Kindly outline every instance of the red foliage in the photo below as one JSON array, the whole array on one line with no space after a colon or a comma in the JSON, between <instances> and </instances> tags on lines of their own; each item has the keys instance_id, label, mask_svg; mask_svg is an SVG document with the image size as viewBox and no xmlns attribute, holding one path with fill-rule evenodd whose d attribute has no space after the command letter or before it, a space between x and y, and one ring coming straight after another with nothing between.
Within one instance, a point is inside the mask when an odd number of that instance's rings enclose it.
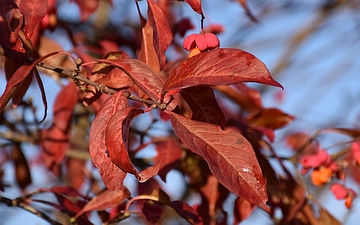
<instances>
[{"instance_id":1,"label":"red foliage","mask_svg":"<svg viewBox=\"0 0 360 225\"><path fill-rule=\"evenodd\" d=\"M121 28L132 29L126 35L111 31L113 25L99 27L96 22L82 23L94 14L99 7L99 0L74 0L81 12L79 25L57 19L55 1L23 0L18 4L11 0L2 0L0 6L0 43L5 58L4 68L8 80L4 91L0 98L1 128L5 127L10 134L20 134L17 138L10 137L3 146L12 146L9 158L14 162L16 182L23 192L31 182L30 169L20 143L27 142L40 145L45 165L61 180L67 180L67 186L40 189L32 194L22 196L9 203L1 197L3 202L21 207L32 201L45 204L71 217L69 223L92 224L89 220L89 212L98 212L105 224L111 224L128 218L132 214L144 214L142 219L155 224L171 216L170 209L191 224L227 224L228 212L224 204L232 192L237 196L232 210L235 224L244 221L257 206L272 216L279 207L283 216L278 224L314 224L317 219L310 209L305 189L293 177L267 139L273 142L275 138L275 131L291 123L296 118L276 108L267 108L262 105L261 92L248 86L243 82L253 82L282 88L281 84L274 80L265 64L251 53L236 48L220 48L220 42L216 34L225 31L221 25L213 25L203 29L204 17L201 0L184 0L194 12L201 15L201 30L184 38L183 44L177 39L194 27L188 18L182 18L172 10L176 6L172 1L158 0L146 0L147 15L142 17L140 3L135 1L141 25L120 24ZM293 151L293 156L286 159L296 165L301 163L304 172L312 170L311 177L313 184L320 186L332 181L347 165L358 176L360 160L359 133L358 129L332 128L325 131L348 135L353 144L338 155L331 155L325 150L319 150L316 142L317 134L312 137L302 133L293 133L286 138ZM46 111L47 105L44 88L37 67L41 67L61 75L54 77L63 87L55 98L51 123L37 126L38 119L29 122L28 114L18 121L9 121L7 105L12 98L12 104L23 110L23 116L30 111L35 114L37 108L29 101L22 99L35 76ZM45 31L52 31L62 28L73 47L73 52L83 60L83 64L68 52L53 52L42 57L52 46L43 47ZM159 175L162 181L172 184L173 180L167 177L170 170L177 170L184 177L186 189L180 199L172 200L172 195L166 192L161 183L155 176ZM335 184L330 188L337 199L343 200L349 209L357 193L343 185ZM57 199L56 203L31 198L37 193L52 192ZM90 25L96 29L92 38L73 27ZM124 180L128 173L134 175L137 181L134 190L128 189ZM269 156L276 159L285 175L279 177L268 160ZM246 0L238 0L252 21L257 21L250 10ZM199 198L195 205L188 204L185 200L190 192L194 192ZM45 64L45 59L56 54L59 60L53 62L57 67ZM74 64L69 66L61 55L68 56ZM58 224L43 214L38 213L52 224ZM169 56L169 48L175 52L176 57ZM156 151L156 157L149 156L152 149ZM0 179L0 190L6 186ZM229 101L234 103L234 107L226 106ZM189 51L188 59L182 47ZM351 159L342 156L349 153ZM70 84L63 85L65 78ZM157 135L156 130L165 132Z\"/></svg>"}]
</instances>

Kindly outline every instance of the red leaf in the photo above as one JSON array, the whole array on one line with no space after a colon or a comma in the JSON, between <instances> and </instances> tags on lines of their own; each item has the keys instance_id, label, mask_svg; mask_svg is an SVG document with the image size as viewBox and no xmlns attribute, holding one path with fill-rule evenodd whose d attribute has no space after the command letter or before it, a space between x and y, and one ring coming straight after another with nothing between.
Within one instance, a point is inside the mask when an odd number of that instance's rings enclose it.
<instances>
[{"instance_id":1,"label":"red leaf","mask_svg":"<svg viewBox=\"0 0 360 225\"><path fill-rule=\"evenodd\" d=\"M165 52L172 41L172 32L168 23L168 21L162 10L154 0L148 0L148 21L151 26L153 29L153 42L154 48L158 58L161 70L164 67L166 60Z\"/></svg>"},{"instance_id":2,"label":"red leaf","mask_svg":"<svg viewBox=\"0 0 360 225\"><path fill-rule=\"evenodd\" d=\"M182 142L186 145L193 151L205 159L208 164L211 171L218 181L231 191L239 196L244 198L253 204L258 206L264 210L269 212L269 208L265 205L268 200L266 190L265 181L256 157L251 145L241 134L233 130L228 130L224 131L218 126L202 122L194 121L172 112L168 112L171 116L171 122L175 132Z\"/></svg>"},{"instance_id":3,"label":"red leaf","mask_svg":"<svg viewBox=\"0 0 360 225\"><path fill-rule=\"evenodd\" d=\"M19 145L16 145L12 148L11 153L11 158L14 164L15 170L15 175L16 181L20 188L23 190L32 182L30 171L26 158L21 149Z\"/></svg>"},{"instance_id":4,"label":"red leaf","mask_svg":"<svg viewBox=\"0 0 360 225\"><path fill-rule=\"evenodd\" d=\"M199 54L186 60L177 66L172 72L169 78L165 84L162 92L165 93L172 90L175 91L188 87L202 85L216 86L219 85L226 85L243 82L255 82L282 87L282 86L271 77L270 73L266 67L258 58L247 52L237 49L217 49Z\"/></svg>"},{"instance_id":5,"label":"red leaf","mask_svg":"<svg viewBox=\"0 0 360 225\"><path fill-rule=\"evenodd\" d=\"M65 186L54 186L49 189L49 191L55 194L61 195L65 195L73 197L77 197L82 195L77 191L71 187Z\"/></svg>"},{"instance_id":6,"label":"red leaf","mask_svg":"<svg viewBox=\"0 0 360 225\"><path fill-rule=\"evenodd\" d=\"M213 124L218 125L222 128L226 127L225 126L225 117L223 113L216 100L213 90L209 87L192 87L183 89L179 92L192 110L192 115L191 119L194 120L205 122Z\"/></svg>"},{"instance_id":7,"label":"red leaf","mask_svg":"<svg viewBox=\"0 0 360 225\"><path fill-rule=\"evenodd\" d=\"M22 86L23 83L31 72L35 65L33 64L31 65L24 65L19 68L12 76L8 82L7 84L4 92L0 98L0 112L2 112L10 100L19 90Z\"/></svg>"},{"instance_id":8,"label":"red leaf","mask_svg":"<svg viewBox=\"0 0 360 225\"><path fill-rule=\"evenodd\" d=\"M19 5L19 9L25 19L25 23L24 30L26 39L29 40L31 37L35 28L40 21L44 18L47 12L48 6L48 2L43 0L21 0Z\"/></svg>"},{"instance_id":9,"label":"red leaf","mask_svg":"<svg viewBox=\"0 0 360 225\"><path fill-rule=\"evenodd\" d=\"M135 108L127 108L122 110L117 111L111 118L108 123L106 127L105 136L105 140L106 146L108 150L108 154L112 162L116 164L121 170L125 172L134 174L139 179L138 173L131 161L128 154L128 135L131 121L135 117L143 112L143 110Z\"/></svg>"},{"instance_id":10,"label":"red leaf","mask_svg":"<svg viewBox=\"0 0 360 225\"><path fill-rule=\"evenodd\" d=\"M19 53L26 53L21 40L19 37L18 33L18 29L17 29L13 32L11 31L8 20L7 21L8 15L7 17L8 12L12 9L17 9L18 7L14 1L12 0L2 0L1 2L0 13L0 17L2 18L0 21L0 29L1 33L0 38L0 44L4 49L5 53L12 58L19 55ZM20 23L19 25L19 29L21 27ZM22 23L22 21L19 22Z\"/></svg>"},{"instance_id":11,"label":"red leaf","mask_svg":"<svg viewBox=\"0 0 360 225\"><path fill-rule=\"evenodd\" d=\"M116 166L107 155L106 150L105 135L105 131L108 123L114 113L119 110L125 109L129 107L128 100L123 96L121 91L112 96L104 103L103 107L99 110L94 119L91 126L89 140L90 140L89 147L90 155L94 164L98 169L101 176L105 184L109 190L122 190L123 186L123 181L126 175L126 173Z\"/></svg>"},{"instance_id":12,"label":"red leaf","mask_svg":"<svg viewBox=\"0 0 360 225\"><path fill-rule=\"evenodd\" d=\"M238 197L235 202L234 211L234 224L238 224L243 221L251 215L255 208L253 204L242 198Z\"/></svg>"},{"instance_id":13,"label":"red leaf","mask_svg":"<svg viewBox=\"0 0 360 225\"><path fill-rule=\"evenodd\" d=\"M203 1L199 0L185 0L185 2L187 2L193 10L199 14L203 13L202 12L202 7L201 2Z\"/></svg>"},{"instance_id":14,"label":"red leaf","mask_svg":"<svg viewBox=\"0 0 360 225\"><path fill-rule=\"evenodd\" d=\"M81 190L80 189L85 181L85 175L86 165L86 161L81 159L73 158L75 157L71 157L66 160L66 167L67 171L66 172L66 180L69 186L72 187L77 190Z\"/></svg>"},{"instance_id":15,"label":"red leaf","mask_svg":"<svg viewBox=\"0 0 360 225\"><path fill-rule=\"evenodd\" d=\"M56 170L56 166L60 165L65 157L65 153L69 146L68 134L66 131L65 133L61 130L55 126L51 126L50 128L46 129L42 132L41 139L41 144L43 152L43 158L45 163L49 169L53 172L58 175Z\"/></svg>"},{"instance_id":16,"label":"red leaf","mask_svg":"<svg viewBox=\"0 0 360 225\"><path fill-rule=\"evenodd\" d=\"M78 100L78 96L77 94L78 90L74 82L70 82L66 87L65 85L59 93L58 93L54 103L53 111L54 115L54 125L62 131L66 133L70 127L71 120L73 112L74 109Z\"/></svg>"},{"instance_id":17,"label":"red leaf","mask_svg":"<svg viewBox=\"0 0 360 225\"><path fill-rule=\"evenodd\" d=\"M159 59L157 56L154 45L154 30L150 23L150 21L146 21L146 20L141 14L139 6L137 0L136 2L139 16L141 21L142 27L142 38L141 47L138 55L138 59L145 63L156 72L160 72L160 66ZM150 6L148 10L149 12L150 8Z\"/></svg>"},{"instance_id":18,"label":"red leaf","mask_svg":"<svg viewBox=\"0 0 360 225\"><path fill-rule=\"evenodd\" d=\"M183 218L187 220L190 224L198 225L202 225L203 223L202 219L198 214L196 210L186 203L181 201L172 201L171 203L171 207Z\"/></svg>"},{"instance_id":19,"label":"red leaf","mask_svg":"<svg viewBox=\"0 0 360 225\"><path fill-rule=\"evenodd\" d=\"M123 202L128 198L130 197L130 193L128 189L124 186L122 190L119 190L111 191L107 189L102 192L98 195L94 197L91 201L87 203L81 211L77 213L78 214L74 217L78 217L82 214L86 212L94 210L98 211L105 210L109 208L113 208L119 205Z\"/></svg>"},{"instance_id":20,"label":"red leaf","mask_svg":"<svg viewBox=\"0 0 360 225\"><path fill-rule=\"evenodd\" d=\"M161 89L163 86L164 82L160 76L152 70L149 66L142 62L135 59L126 58L122 59L116 60L101 59L97 62L102 62L110 64L118 67L128 75L141 90L149 96L152 100L156 101L160 100L161 96Z\"/></svg>"},{"instance_id":21,"label":"red leaf","mask_svg":"<svg viewBox=\"0 0 360 225\"><path fill-rule=\"evenodd\" d=\"M28 65L23 65L16 70L16 71L11 77L7 83L6 87L4 92L0 98L0 111L1 113L6 106L6 105L9 101L14 95L22 86L22 85L25 80L31 73L38 63L47 58L53 55L59 54L57 53L59 52L54 52L44 56L37 60L32 62L32 64ZM38 83L41 87L41 84L38 79ZM42 90L42 94L44 98L44 94ZM46 109L46 106L44 102L45 107Z\"/></svg>"},{"instance_id":22,"label":"red leaf","mask_svg":"<svg viewBox=\"0 0 360 225\"><path fill-rule=\"evenodd\" d=\"M159 173L159 175L164 182L166 182L166 176L168 172L172 169L173 169L175 163L181 158L182 154L182 149L179 142L173 138L169 138L164 141L157 143L156 144L156 148L157 154L155 158L154 159L154 163L156 164L161 160L162 160L161 167Z\"/></svg>"},{"instance_id":23,"label":"red leaf","mask_svg":"<svg viewBox=\"0 0 360 225\"><path fill-rule=\"evenodd\" d=\"M128 154L128 141L130 124L133 118L142 113L143 113L143 109L133 108L126 108L128 109L119 110L112 116L107 125L105 135L105 141L109 156L112 162L119 167L122 171L134 174L140 182L144 182L153 176L156 175L160 167L161 160L156 164L146 169L139 174L134 166L131 161Z\"/></svg>"},{"instance_id":24,"label":"red leaf","mask_svg":"<svg viewBox=\"0 0 360 225\"><path fill-rule=\"evenodd\" d=\"M245 122L249 124L251 126L257 128L267 128L272 129L274 130L282 127L290 123L294 118L294 116L289 115L278 109L274 108L262 108L262 109L249 115L250 116L246 117Z\"/></svg>"},{"instance_id":25,"label":"red leaf","mask_svg":"<svg viewBox=\"0 0 360 225\"><path fill-rule=\"evenodd\" d=\"M84 21L88 19L94 11L98 8L99 4L99 0L72 0L72 1L77 3L81 12L81 21Z\"/></svg>"}]
</instances>

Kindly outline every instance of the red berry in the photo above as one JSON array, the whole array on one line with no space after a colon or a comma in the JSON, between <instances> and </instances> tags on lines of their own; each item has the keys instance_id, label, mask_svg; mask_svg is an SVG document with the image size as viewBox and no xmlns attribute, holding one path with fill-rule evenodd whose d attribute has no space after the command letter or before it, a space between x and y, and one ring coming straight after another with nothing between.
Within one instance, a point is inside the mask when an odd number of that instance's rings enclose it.
<instances>
[{"instance_id":1,"label":"red berry","mask_svg":"<svg viewBox=\"0 0 360 225\"><path fill-rule=\"evenodd\" d=\"M204 35L206 40L208 49L211 50L219 47L220 43L219 38L218 40L217 36L212 33L205 33Z\"/></svg>"},{"instance_id":2,"label":"red berry","mask_svg":"<svg viewBox=\"0 0 360 225\"><path fill-rule=\"evenodd\" d=\"M197 34L193 33L195 34L191 34L184 39L183 44L183 48L189 51L190 50L196 47L195 39L200 35L198 34Z\"/></svg>"},{"instance_id":3,"label":"red berry","mask_svg":"<svg viewBox=\"0 0 360 225\"><path fill-rule=\"evenodd\" d=\"M195 40L196 44L196 45L201 52L205 51L209 48L208 47L205 35L203 34L199 34L196 38Z\"/></svg>"}]
</instances>

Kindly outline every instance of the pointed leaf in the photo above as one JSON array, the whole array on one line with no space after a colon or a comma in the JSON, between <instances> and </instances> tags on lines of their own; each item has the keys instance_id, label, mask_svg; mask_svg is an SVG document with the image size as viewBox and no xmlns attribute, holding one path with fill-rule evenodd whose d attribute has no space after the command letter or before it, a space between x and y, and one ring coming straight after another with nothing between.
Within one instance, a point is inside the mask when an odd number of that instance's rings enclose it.
<instances>
[{"instance_id":1,"label":"pointed leaf","mask_svg":"<svg viewBox=\"0 0 360 225\"><path fill-rule=\"evenodd\" d=\"M59 52L54 52L44 56L37 60L32 62L30 65L23 65L16 70L7 83L6 87L4 92L0 98L0 111L1 113L6 106L6 105L9 101L17 92L21 88L23 83L30 73L32 76L32 72L38 63L47 58L53 55L59 54L57 53Z\"/></svg>"},{"instance_id":2,"label":"pointed leaf","mask_svg":"<svg viewBox=\"0 0 360 225\"><path fill-rule=\"evenodd\" d=\"M149 66L142 62L138 60L134 59L125 58L123 59L115 60L101 59L97 62L102 62L117 66L129 76L138 87L152 99L156 101L160 100L161 96L161 89L163 86L164 82L160 76L152 70Z\"/></svg>"},{"instance_id":3,"label":"pointed leaf","mask_svg":"<svg viewBox=\"0 0 360 225\"><path fill-rule=\"evenodd\" d=\"M47 12L48 6L48 1L40 0L21 0L19 5L19 9L21 13L24 17L25 19L25 23L24 30L26 39L29 40L31 37L35 28L40 21L44 18Z\"/></svg>"},{"instance_id":4,"label":"pointed leaf","mask_svg":"<svg viewBox=\"0 0 360 225\"><path fill-rule=\"evenodd\" d=\"M153 43L155 51L157 55L161 70L164 67L166 60L165 52L172 41L172 32L168 23L168 21L162 10L154 0L148 0L148 21L151 26L153 29Z\"/></svg>"},{"instance_id":5,"label":"pointed leaf","mask_svg":"<svg viewBox=\"0 0 360 225\"><path fill-rule=\"evenodd\" d=\"M69 144L69 140L68 138L69 136L67 131L65 132L56 127L57 126L52 125L51 127L46 129L42 131L41 138L41 142L40 142L43 152L43 158L46 165L55 175L60 176L59 171L57 171L59 165L63 162L65 155L67 148L68 150Z\"/></svg>"},{"instance_id":6,"label":"pointed leaf","mask_svg":"<svg viewBox=\"0 0 360 225\"><path fill-rule=\"evenodd\" d=\"M209 87L191 87L189 88L183 89L179 92L192 110L192 115L191 119L194 120L205 122L213 124L218 125L223 129L225 125L225 117L223 113L216 100L213 90Z\"/></svg>"},{"instance_id":7,"label":"pointed leaf","mask_svg":"<svg viewBox=\"0 0 360 225\"><path fill-rule=\"evenodd\" d=\"M16 181L19 187L24 191L26 187L30 184L31 184L32 180L28 163L24 154L20 147L20 145L16 145L12 148L11 153L11 158L14 164L15 174Z\"/></svg>"},{"instance_id":8,"label":"pointed leaf","mask_svg":"<svg viewBox=\"0 0 360 225\"><path fill-rule=\"evenodd\" d=\"M82 214L86 212L95 210L98 211L105 210L109 208L113 208L119 205L123 202L128 198L130 197L130 193L128 189L124 186L122 190L119 190L111 191L107 189L102 192L96 196L84 206L84 207L80 212L79 211L75 217L79 217Z\"/></svg>"},{"instance_id":9,"label":"pointed leaf","mask_svg":"<svg viewBox=\"0 0 360 225\"><path fill-rule=\"evenodd\" d=\"M258 111L251 114L247 117L245 118L245 122L249 124L251 126L257 128L265 128L274 129L272 130L278 129L290 123L295 117L287 114L280 110L276 108L263 108Z\"/></svg>"},{"instance_id":10,"label":"pointed leaf","mask_svg":"<svg viewBox=\"0 0 360 225\"><path fill-rule=\"evenodd\" d=\"M138 55L138 59L145 63L156 72L159 72L160 70L159 58L157 57L154 45L154 32L153 28L150 23L150 21L147 21L141 14L140 9L138 5L138 2L136 2L138 9L139 16L142 24L142 38L141 47Z\"/></svg>"},{"instance_id":11,"label":"pointed leaf","mask_svg":"<svg viewBox=\"0 0 360 225\"><path fill-rule=\"evenodd\" d=\"M114 164L108 156L106 150L107 150L105 140L105 131L108 123L116 111L128 108L129 107L128 100L123 96L121 91L120 91L109 98L98 112L95 117L93 121L90 129L90 133L89 140L90 140L89 147L90 155L94 164L98 169L101 176L105 184L109 190L122 190L123 186L123 181L126 175L127 174Z\"/></svg>"},{"instance_id":12,"label":"pointed leaf","mask_svg":"<svg viewBox=\"0 0 360 225\"><path fill-rule=\"evenodd\" d=\"M25 53L21 39L20 39L18 34L18 30L12 32L10 28L7 13L12 9L17 9L18 7L14 1L12 0L2 0L0 6L0 29L1 33L0 38L0 44L4 50L6 54L7 55L13 58L17 58L15 57L21 55L21 53ZM21 27L20 25L19 23L19 27Z\"/></svg>"},{"instance_id":13,"label":"pointed leaf","mask_svg":"<svg viewBox=\"0 0 360 225\"><path fill-rule=\"evenodd\" d=\"M162 160L161 167L159 173L160 178L165 182L166 182L166 176L169 171L174 168L174 164L181 158L182 154L182 149L179 142L173 138L169 138L164 141L157 143L156 144L156 148L157 154L155 158L154 156L154 163L156 163Z\"/></svg>"},{"instance_id":14,"label":"pointed leaf","mask_svg":"<svg viewBox=\"0 0 360 225\"><path fill-rule=\"evenodd\" d=\"M153 166L149 167L140 173L138 173L135 167L131 161L128 154L128 144L129 132L130 124L133 118L142 113L143 113L143 109L133 108L127 108L116 112L109 121L105 133L105 141L109 156L112 162L119 167L122 171L133 174L140 182L144 182L155 175L156 175L160 168L161 160Z\"/></svg>"},{"instance_id":15,"label":"pointed leaf","mask_svg":"<svg viewBox=\"0 0 360 225\"><path fill-rule=\"evenodd\" d=\"M78 95L77 94L78 90L74 82L70 82L68 85L63 87L61 91L57 94L54 104L53 108L54 118L54 125L62 131L67 132L70 127L71 123L72 115L78 99Z\"/></svg>"},{"instance_id":16,"label":"pointed leaf","mask_svg":"<svg viewBox=\"0 0 360 225\"><path fill-rule=\"evenodd\" d=\"M135 167L132 163L129 157L128 152L128 135L131 121L135 117L143 112L143 110L135 108L127 108L122 110L117 111L110 119L106 128L105 135L105 140L106 146L108 150L108 154L112 162L116 164L121 170L125 172L134 174L139 179L138 173Z\"/></svg>"},{"instance_id":17,"label":"pointed leaf","mask_svg":"<svg viewBox=\"0 0 360 225\"><path fill-rule=\"evenodd\" d=\"M193 10L199 14L203 13L202 12L202 7L201 2L203 1L199 0L185 0L185 2L187 2Z\"/></svg>"},{"instance_id":18,"label":"pointed leaf","mask_svg":"<svg viewBox=\"0 0 360 225\"><path fill-rule=\"evenodd\" d=\"M261 169L251 145L241 134L233 130L223 130L218 126L212 124L190 120L173 112L169 112L171 116L171 122L175 132L182 142L186 145L193 151L205 159L208 164L211 171L218 181L231 191L239 196L244 198L253 204L258 206L267 212L270 209L265 205L268 200L266 190L265 181L263 177Z\"/></svg>"},{"instance_id":19,"label":"pointed leaf","mask_svg":"<svg viewBox=\"0 0 360 225\"><path fill-rule=\"evenodd\" d=\"M270 73L264 64L260 60L250 53L237 49L218 49L199 54L186 60L177 66L173 71L165 84L162 92L165 93L169 91L179 91L179 90L187 87L203 85L215 86L222 85L226 85L243 82L255 82L282 87L282 86L271 77Z\"/></svg>"}]
</instances>

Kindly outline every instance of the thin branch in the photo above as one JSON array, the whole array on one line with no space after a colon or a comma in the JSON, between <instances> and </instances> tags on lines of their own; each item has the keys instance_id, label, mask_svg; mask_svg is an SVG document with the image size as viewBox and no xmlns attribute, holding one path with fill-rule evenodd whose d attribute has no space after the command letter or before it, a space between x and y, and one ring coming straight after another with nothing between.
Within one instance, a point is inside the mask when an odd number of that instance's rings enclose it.
<instances>
[{"instance_id":1,"label":"thin branch","mask_svg":"<svg viewBox=\"0 0 360 225\"><path fill-rule=\"evenodd\" d=\"M54 225L60 225L62 224L52 219L44 213L32 207L26 203L22 202L24 201L19 201L18 199L14 199L14 200L1 196L0 197L0 202L5 204L9 207L11 207L15 206L25 210L45 220L51 224Z\"/></svg>"},{"instance_id":2,"label":"thin branch","mask_svg":"<svg viewBox=\"0 0 360 225\"><path fill-rule=\"evenodd\" d=\"M35 144L38 140L36 138L26 135L20 133L16 133L11 131L8 131L4 133L2 132L0 132L0 140L1 138L3 139L10 140L14 142L20 142L18 143L25 142Z\"/></svg>"}]
</instances>

